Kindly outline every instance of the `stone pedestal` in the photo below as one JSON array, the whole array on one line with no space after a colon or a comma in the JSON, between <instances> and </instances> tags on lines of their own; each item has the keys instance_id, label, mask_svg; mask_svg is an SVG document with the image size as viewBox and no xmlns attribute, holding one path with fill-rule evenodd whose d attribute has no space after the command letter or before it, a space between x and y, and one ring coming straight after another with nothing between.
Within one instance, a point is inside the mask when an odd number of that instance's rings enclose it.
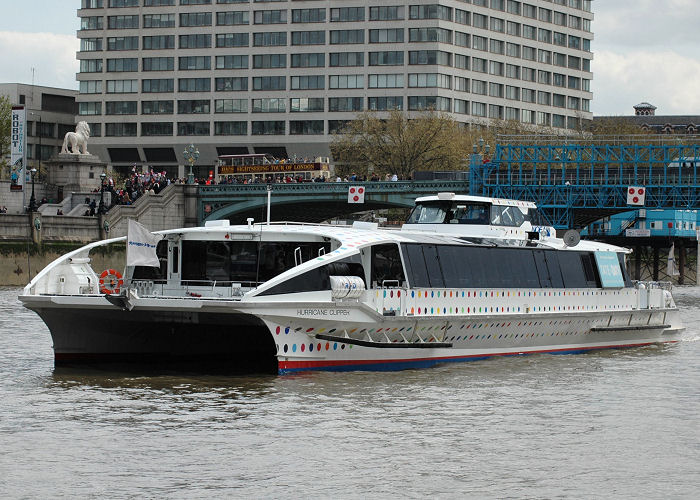
<instances>
[{"instance_id":1,"label":"stone pedestal","mask_svg":"<svg viewBox=\"0 0 700 500\"><path fill-rule=\"evenodd\" d=\"M91 192L100 189L101 180L100 174L107 171L107 164L96 155L68 154L58 154L60 155L42 163L47 167L47 184L57 190L57 198L62 198L72 192Z\"/></svg>"}]
</instances>

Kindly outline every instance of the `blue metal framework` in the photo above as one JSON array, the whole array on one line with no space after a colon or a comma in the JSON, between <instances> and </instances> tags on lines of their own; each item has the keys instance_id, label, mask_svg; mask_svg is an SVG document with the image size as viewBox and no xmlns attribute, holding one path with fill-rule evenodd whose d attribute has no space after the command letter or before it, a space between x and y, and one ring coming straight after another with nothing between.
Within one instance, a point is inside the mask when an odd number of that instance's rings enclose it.
<instances>
[{"instance_id":1,"label":"blue metal framework","mask_svg":"<svg viewBox=\"0 0 700 500\"><path fill-rule=\"evenodd\" d=\"M534 201L550 224L558 228L581 227L601 217L633 208L627 205L627 190L629 186L646 186L646 208L698 209L700 205L700 185L698 177L700 158L700 145L581 145L575 144L553 145L525 145L505 144L497 145L493 161L485 164L473 160L470 170L470 194Z\"/></svg>"}]
</instances>

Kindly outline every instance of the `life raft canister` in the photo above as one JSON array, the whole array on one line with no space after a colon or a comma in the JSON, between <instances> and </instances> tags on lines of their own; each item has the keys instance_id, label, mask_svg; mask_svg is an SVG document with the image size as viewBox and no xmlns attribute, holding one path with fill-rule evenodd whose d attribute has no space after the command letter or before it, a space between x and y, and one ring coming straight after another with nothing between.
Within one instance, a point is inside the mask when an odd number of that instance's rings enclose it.
<instances>
[{"instance_id":1,"label":"life raft canister","mask_svg":"<svg viewBox=\"0 0 700 500\"><path fill-rule=\"evenodd\" d=\"M114 269L110 269L102 272L100 276L99 283L100 292L106 294L120 294L120 289L124 283L120 272Z\"/></svg>"}]
</instances>

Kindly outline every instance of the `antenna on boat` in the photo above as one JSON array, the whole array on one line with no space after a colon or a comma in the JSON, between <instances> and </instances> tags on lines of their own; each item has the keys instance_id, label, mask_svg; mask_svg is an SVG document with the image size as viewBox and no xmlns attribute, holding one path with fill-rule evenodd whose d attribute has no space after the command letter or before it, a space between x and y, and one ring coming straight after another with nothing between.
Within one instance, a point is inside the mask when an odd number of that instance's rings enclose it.
<instances>
[{"instance_id":1,"label":"antenna on boat","mask_svg":"<svg viewBox=\"0 0 700 500\"><path fill-rule=\"evenodd\" d=\"M267 224L269 227L271 218L270 216L271 198L272 186L271 184L267 184Z\"/></svg>"}]
</instances>

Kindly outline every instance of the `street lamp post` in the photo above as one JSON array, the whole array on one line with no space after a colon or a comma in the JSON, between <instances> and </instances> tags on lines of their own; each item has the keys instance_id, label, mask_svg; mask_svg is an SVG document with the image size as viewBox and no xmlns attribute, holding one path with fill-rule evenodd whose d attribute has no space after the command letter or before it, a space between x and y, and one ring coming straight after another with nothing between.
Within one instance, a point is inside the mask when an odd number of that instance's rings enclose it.
<instances>
[{"instance_id":1,"label":"street lamp post","mask_svg":"<svg viewBox=\"0 0 700 500\"><path fill-rule=\"evenodd\" d=\"M32 185L32 190L30 200L29 208L29 212L35 212L37 209L36 201L35 196L35 176L37 172L37 168L32 168L30 171L31 175Z\"/></svg>"},{"instance_id":2,"label":"street lamp post","mask_svg":"<svg viewBox=\"0 0 700 500\"><path fill-rule=\"evenodd\" d=\"M104 198L104 183L106 176L104 172L100 174L101 183L100 196L100 201L99 205L98 210L99 215L103 215L105 213Z\"/></svg>"},{"instance_id":3,"label":"street lamp post","mask_svg":"<svg viewBox=\"0 0 700 500\"><path fill-rule=\"evenodd\" d=\"M193 167L194 163L196 162L200 155L198 150L193 143L184 149L183 155L185 159L189 163L190 167L188 177L187 184L194 184L194 180Z\"/></svg>"},{"instance_id":4,"label":"street lamp post","mask_svg":"<svg viewBox=\"0 0 700 500\"><path fill-rule=\"evenodd\" d=\"M484 138L479 138L478 143L473 144L473 153L471 159L471 165L476 166L482 162L483 154L488 155L490 151L490 145L485 143Z\"/></svg>"}]
</instances>

